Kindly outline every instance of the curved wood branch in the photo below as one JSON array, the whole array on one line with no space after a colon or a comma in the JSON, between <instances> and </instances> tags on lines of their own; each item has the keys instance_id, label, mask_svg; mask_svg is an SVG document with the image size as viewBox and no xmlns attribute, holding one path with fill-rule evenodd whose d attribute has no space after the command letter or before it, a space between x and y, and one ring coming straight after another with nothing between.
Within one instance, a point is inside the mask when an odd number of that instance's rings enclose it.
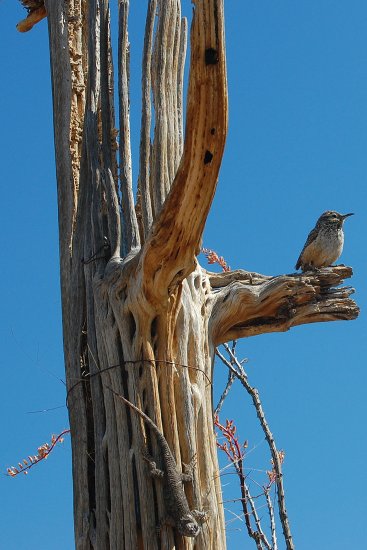
<instances>
[{"instance_id":1,"label":"curved wood branch","mask_svg":"<svg viewBox=\"0 0 367 550\"><path fill-rule=\"evenodd\" d=\"M21 21L16 25L17 30L22 33L30 31L33 27L35 25L47 16L46 8L41 0L38 5L40 6L30 10L27 17ZM22 3L26 8L28 3L25 0ZM36 3L33 2L32 5Z\"/></svg>"},{"instance_id":2,"label":"curved wood branch","mask_svg":"<svg viewBox=\"0 0 367 550\"><path fill-rule=\"evenodd\" d=\"M184 152L174 183L142 252L143 284L145 291L150 285L150 290L158 299L167 293L168 288L184 279L194 268L196 264L195 255L199 252L202 233L215 191L227 133L227 90L225 57L223 0L196 0L191 33L191 58Z\"/></svg>"},{"instance_id":3,"label":"curved wood branch","mask_svg":"<svg viewBox=\"0 0 367 550\"><path fill-rule=\"evenodd\" d=\"M359 308L349 296L355 291L350 287L336 287L342 283L344 278L349 278L352 274L352 268L343 266L338 266L330 268L325 268L317 272L308 272L303 274L283 275L265 280L259 284L249 284L239 280L231 282L215 294L210 323L210 329L213 341L215 345L234 339L270 332L288 331L292 326L317 322L355 319L359 313Z\"/></svg>"}]
</instances>

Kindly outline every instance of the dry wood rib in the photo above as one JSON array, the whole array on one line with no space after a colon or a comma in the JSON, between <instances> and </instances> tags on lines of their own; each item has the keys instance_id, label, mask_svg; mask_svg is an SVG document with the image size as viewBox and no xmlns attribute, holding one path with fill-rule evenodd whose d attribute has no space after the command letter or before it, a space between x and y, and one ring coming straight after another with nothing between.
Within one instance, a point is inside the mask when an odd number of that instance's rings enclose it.
<instances>
[{"instance_id":1,"label":"dry wood rib","mask_svg":"<svg viewBox=\"0 0 367 550\"><path fill-rule=\"evenodd\" d=\"M209 279L212 289L215 290L227 286L229 283L243 281L253 285L263 283L264 281L272 279L274 277L264 275L254 272L249 272L244 270L224 271L220 273L216 273L205 270L205 272Z\"/></svg>"},{"instance_id":2,"label":"dry wood rib","mask_svg":"<svg viewBox=\"0 0 367 550\"><path fill-rule=\"evenodd\" d=\"M132 180L132 167L130 129L130 104L129 89L130 55L128 35L129 0L121 0L119 3L119 34L118 67L119 101L120 135L120 181L122 200L122 213L121 213L123 225L123 248L122 252L125 256L130 250L140 246L140 239L137 218L134 206L134 202Z\"/></svg>"},{"instance_id":3,"label":"dry wood rib","mask_svg":"<svg viewBox=\"0 0 367 550\"><path fill-rule=\"evenodd\" d=\"M74 180L70 142L72 87L72 73L70 63L69 40L67 18L64 2L56 2L46 0L48 19L53 97L54 127L59 218L60 262L63 316L64 350L68 389L80 376L80 360L83 350L81 328L84 321L85 288L80 261L83 254L83 241L76 239L74 249L70 246L73 238L73 223L75 210L74 191ZM78 535L78 550L89 548L88 526L85 520L89 515L89 502L90 494L88 482L88 447L85 435L87 431L87 413L85 405L83 389L81 385L73 391L69 401L69 412L70 424L73 428L72 446L74 490L74 523L75 531Z\"/></svg>"},{"instance_id":4,"label":"dry wood rib","mask_svg":"<svg viewBox=\"0 0 367 550\"><path fill-rule=\"evenodd\" d=\"M227 92L223 20L223 0L209 0L205 2L200 0L196 2L191 34L191 63L186 124L186 134L183 156L171 190L157 219L142 252L143 284L144 290L151 300L158 301L167 296L167 290L175 282L179 283L193 270L196 264L195 255L199 252L201 236L215 191L218 174L223 154L227 130Z\"/></svg>"},{"instance_id":5,"label":"dry wood rib","mask_svg":"<svg viewBox=\"0 0 367 550\"><path fill-rule=\"evenodd\" d=\"M210 329L215 345L234 339L270 332L287 331L293 326L317 322L340 320L353 320L359 315L359 308L349 296L355 291L350 287L335 287L342 284L344 278L352 276L352 268L343 266L338 266L331 268L325 268L317 272L309 272L299 275L283 275L266 280L259 284L249 284L239 280L231 282L216 294L212 311L210 323Z\"/></svg>"},{"instance_id":6,"label":"dry wood rib","mask_svg":"<svg viewBox=\"0 0 367 550\"><path fill-rule=\"evenodd\" d=\"M142 220L142 231L144 240L150 229L153 221L150 181L151 145L150 141L151 121L152 116L151 109L151 54L153 41L154 23L156 16L157 0L150 0L148 5L145 32L143 52L142 75L142 108L141 123L140 146L139 174L138 185L138 200L140 204Z\"/></svg>"}]
</instances>

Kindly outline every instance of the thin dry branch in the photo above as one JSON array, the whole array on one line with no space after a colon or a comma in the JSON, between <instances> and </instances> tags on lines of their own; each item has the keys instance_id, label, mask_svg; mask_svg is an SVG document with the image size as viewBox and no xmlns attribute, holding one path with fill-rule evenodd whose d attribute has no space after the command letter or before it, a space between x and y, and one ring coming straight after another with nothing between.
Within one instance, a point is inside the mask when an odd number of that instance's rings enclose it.
<instances>
[{"instance_id":1,"label":"thin dry branch","mask_svg":"<svg viewBox=\"0 0 367 550\"><path fill-rule=\"evenodd\" d=\"M258 533L258 538L260 543L264 544L267 550L275 550L271 546L262 528L261 521L255 505L254 499L251 494L247 484L244 484L245 494L245 498L250 502L251 512L254 518Z\"/></svg>"},{"instance_id":2,"label":"thin dry branch","mask_svg":"<svg viewBox=\"0 0 367 550\"><path fill-rule=\"evenodd\" d=\"M352 276L352 269L341 265L303 274L283 275L271 278L263 277L263 282L249 283L243 281L241 272L241 280L232 279L231 273L227 274L230 282L221 288L215 295L210 324L213 340L216 345L237 338L271 332L286 331L297 325L317 322L355 319L359 313L359 308L349 296L355 291L350 287L336 287L343 283L343 279ZM216 276L216 280L220 283L227 279Z\"/></svg>"},{"instance_id":3,"label":"thin dry branch","mask_svg":"<svg viewBox=\"0 0 367 550\"><path fill-rule=\"evenodd\" d=\"M254 540L258 550L263 550L264 546L268 550L272 550L270 545L264 532L261 525L261 521L257 512L254 500L247 485L244 470L244 449L248 446L246 441L244 445L240 445L236 432L236 427L233 421L227 420L225 426L220 423L217 415L214 419L214 424L224 436L226 442L222 443L217 442L217 447L221 449L227 456L234 467L240 483L241 495L241 502L246 526L249 537ZM251 517L255 523L256 530L253 529L251 523ZM248 502L250 505L250 510L248 507Z\"/></svg>"},{"instance_id":4,"label":"thin dry branch","mask_svg":"<svg viewBox=\"0 0 367 550\"><path fill-rule=\"evenodd\" d=\"M214 411L214 416L217 416L220 412L223 405L224 401L228 394L231 388L233 383L236 378L234 374L230 371L229 371L228 375L228 379L225 388L222 393L218 403Z\"/></svg>"},{"instance_id":5,"label":"thin dry branch","mask_svg":"<svg viewBox=\"0 0 367 550\"><path fill-rule=\"evenodd\" d=\"M272 550L276 550L278 549L276 533L276 529L273 503L271 499L270 492L270 487L265 487L264 490L265 495L267 503L268 513L269 511L270 523L271 534L272 546Z\"/></svg>"},{"instance_id":6,"label":"thin dry branch","mask_svg":"<svg viewBox=\"0 0 367 550\"><path fill-rule=\"evenodd\" d=\"M263 431L271 453L277 489L279 512L280 519L286 544L287 550L294 550L294 546L289 524L285 501L281 463L279 452L276 447L275 441L264 414L257 389L252 387L249 383L247 376L241 364L233 353L228 344L223 344L235 366L222 355L217 348L216 352L217 354L230 371L234 373L251 397L254 405Z\"/></svg>"},{"instance_id":7,"label":"thin dry branch","mask_svg":"<svg viewBox=\"0 0 367 550\"><path fill-rule=\"evenodd\" d=\"M225 388L222 393L218 403L214 411L214 417L218 416L220 412L224 402L231 388L236 377L232 371L228 371L228 377L227 382ZM232 344L232 352L235 354L236 347L237 343L237 341L233 341Z\"/></svg>"},{"instance_id":8,"label":"thin dry branch","mask_svg":"<svg viewBox=\"0 0 367 550\"><path fill-rule=\"evenodd\" d=\"M196 264L196 256L200 249L200 242L204 226L215 191L218 174L222 158L227 131L227 91L224 40L224 17L222 0L209 0L205 2L197 2L194 12L191 34L191 66L190 70L185 142L183 156L171 190L143 250L142 260L144 291L159 303L166 298L168 289L179 283L192 272Z\"/></svg>"}]
</instances>

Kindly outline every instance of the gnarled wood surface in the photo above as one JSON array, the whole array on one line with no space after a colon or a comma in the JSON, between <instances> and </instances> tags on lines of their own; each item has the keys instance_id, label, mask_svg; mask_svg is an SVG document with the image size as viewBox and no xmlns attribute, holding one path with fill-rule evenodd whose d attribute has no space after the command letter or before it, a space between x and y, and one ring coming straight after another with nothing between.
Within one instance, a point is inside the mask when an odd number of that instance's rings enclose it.
<instances>
[{"instance_id":1,"label":"gnarled wood surface","mask_svg":"<svg viewBox=\"0 0 367 550\"><path fill-rule=\"evenodd\" d=\"M355 317L359 311L349 297L351 289L333 288L352 273L349 268L328 268L316 273L270 277L242 271L211 275L196 263L203 230L214 194L227 132L227 94L225 57L223 0L196 0L191 31L191 57L185 138L183 142L182 99L183 66L186 47L186 20L181 17L180 0L149 0L144 48L142 124L138 200L134 207L129 136L128 57L128 0L119 0L119 61L120 183L116 173L116 130L113 126L113 95L108 0L46 0L50 39L60 231L60 251L65 357L73 458L75 537L77 549L128 549L189 548L222 550L225 546L225 529L213 425L211 393L212 368L215 345L228 339L290 328L296 324ZM186 489L190 507L207 511L208 519L196 541L179 536L174 528L166 526L157 534L156 525L165 515L161 486L150 478L141 451L147 443L159 462L155 441L136 416L130 413L106 386L127 397L149 415L164 433L179 466L197 456L193 485ZM151 91L154 99L154 140L150 144L152 118Z\"/></svg>"},{"instance_id":2,"label":"gnarled wood surface","mask_svg":"<svg viewBox=\"0 0 367 550\"><path fill-rule=\"evenodd\" d=\"M210 321L211 337L216 345L233 339L271 332L285 331L297 325L317 322L339 320L350 320L357 317L359 310L350 296L355 290L350 287L339 287L344 279L352 276L352 268L340 265L300 274L281 275L276 277L263 276L241 271L209 276L213 290L219 289L214 295Z\"/></svg>"}]
</instances>

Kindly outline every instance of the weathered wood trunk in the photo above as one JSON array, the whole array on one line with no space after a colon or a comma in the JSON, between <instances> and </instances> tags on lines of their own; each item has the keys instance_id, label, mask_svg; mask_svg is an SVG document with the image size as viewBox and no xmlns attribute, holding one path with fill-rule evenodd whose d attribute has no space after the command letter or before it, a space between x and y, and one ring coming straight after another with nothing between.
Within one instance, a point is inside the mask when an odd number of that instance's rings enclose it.
<instances>
[{"instance_id":1,"label":"weathered wood trunk","mask_svg":"<svg viewBox=\"0 0 367 550\"><path fill-rule=\"evenodd\" d=\"M198 547L224 548L224 525L212 422L211 377L213 349L208 336L208 279L195 260L207 212L213 196L225 140L227 117L222 2L198 2L192 32L192 64L187 123L188 138L183 153L182 102L183 63L186 45L186 21L181 19L179 2L149 2L145 42L143 90L144 96L138 206L133 204L129 134L127 2L120 2L119 56L121 203L120 213L116 173L113 118L112 75L107 2L48 3L55 118L55 134L59 196L60 246L64 333L69 408L72 437L76 544L78 548L129 548L188 547L192 544L165 527L158 536L155 527L165 515L160 485L149 477L141 452L146 436L140 420L131 415L108 388L129 397L156 422L164 433L179 465L197 456L193 486L187 490L190 507L208 511L208 520L197 540ZM154 143L150 145L150 89L154 94L155 120ZM153 30L157 7L159 16L155 38ZM198 182L206 181L207 188L198 189ZM109 250L103 249L104 237L108 238ZM81 260L97 255L89 264ZM152 438L153 454L158 453Z\"/></svg>"},{"instance_id":2,"label":"weathered wood trunk","mask_svg":"<svg viewBox=\"0 0 367 550\"><path fill-rule=\"evenodd\" d=\"M143 98L139 181L136 207L133 198L129 129L127 0L119 0L119 122L120 175L117 170L114 119L113 79L108 0L72 0L55 2L46 0L50 39L59 212L61 277L65 358L73 459L75 533L77 549L138 549L172 548L225 549L225 530L212 415L212 368L215 345L232 338L291 328L294 324L354 317L358 312L348 289L330 289L352 273L348 268L334 268L313 274L267 277L242 271L212 275L197 264L203 229L215 190L227 132L227 95L225 60L223 0L196 0L191 31L191 57L185 137L183 141L182 100L183 68L186 44L186 21L180 17L180 0L149 0L143 59ZM141 451L147 443L153 455L159 459L156 443L138 417L128 410L110 389L127 397L153 419L164 434L179 466L196 457L193 483L186 488L190 508L207 511L207 520L195 541L178 535L175 529L165 525L158 534L155 527L165 516L161 485L150 477ZM154 100L154 140L150 142L152 119L151 92Z\"/></svg>"}]
</instances>

